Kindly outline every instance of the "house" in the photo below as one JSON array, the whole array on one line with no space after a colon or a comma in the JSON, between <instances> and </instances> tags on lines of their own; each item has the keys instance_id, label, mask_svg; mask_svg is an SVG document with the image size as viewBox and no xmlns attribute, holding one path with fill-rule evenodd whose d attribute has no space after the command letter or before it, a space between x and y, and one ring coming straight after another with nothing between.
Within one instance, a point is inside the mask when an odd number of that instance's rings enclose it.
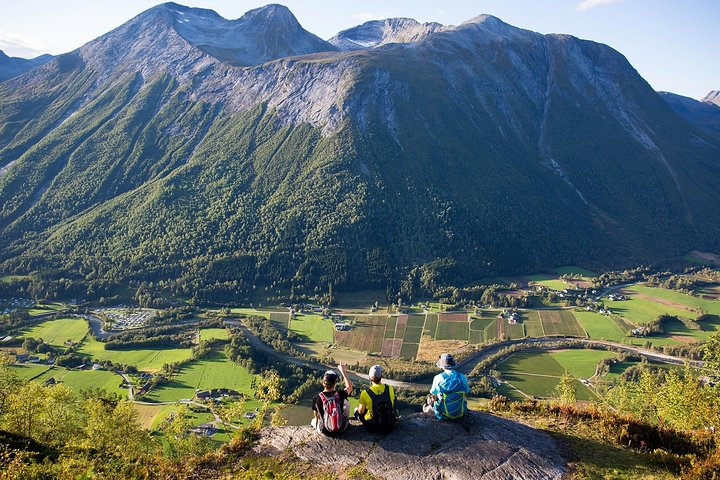
<instances>
[{"instance_id":1,"label":"house","mask_svg":"<svg viewBox=\"0 0 720 480\"><path fill-rule=\"evenodd\" d=\"M50 386L50 385L54 385L57 383L53 376L51 377L45 381L45 385Z\"/></svg>"},{"instance_id":2,"label":"house","mask_svg":"<svg viewBox=\"0 0 720 480\"><path fill-rule=\"evenodd\" d=\"M16 361L19 363L23 363L28 361L29 355L30 354L16 354Z\"/></svg>"},{"instance_id":3,"label":"house","mask_svg":"<svg viewBox=\"0 0 720 480\"><path fill-rule=\"evenodd\" d=\"M335 326L336 330L341 331L346 331L350 330L350 326L344 323L336 323Z\"/></svg>"},{"instance_id":4,"label":"house","mask_svg":"<svg viewBox=\"0 0 720 480\"><path fill-rule=\"evenodd\" d=\"M209 391L199 391L201 392L196 392L196 395L195 395L197 399L207 399L211 397L211 392Z\"/></svg>"},{"instance_id":5,"label":"house","mask_svg":"<svg viewBox=\"0 0 720 480\"><path fill-rule=\"evenodd\" d=\"M97 363L95 363L94 365L93 363L92 370L98 371L96 370L102 370L103 368L103 366Z\"/></svg>"},{"instance_id":6,"label":"house","mask_svg":"<svg viewBox=\"0 0 720 480\"><path fill-rule=\"evenodd\" d=\"M217 428L213 424L209 423L204 423L190 430L190 432L200 435L211 436L217 433Z\"/></svg>"},{"instance_id":7,"label":"house","mask_svg":"<svg viewBox=\"0 0 720 480\"><path fill-rule=\"evenodd\" d=\"M249 419L253 419L257 416L256 412L247 412L244 414L244 418Z\"/></svg>"}]
</instances>

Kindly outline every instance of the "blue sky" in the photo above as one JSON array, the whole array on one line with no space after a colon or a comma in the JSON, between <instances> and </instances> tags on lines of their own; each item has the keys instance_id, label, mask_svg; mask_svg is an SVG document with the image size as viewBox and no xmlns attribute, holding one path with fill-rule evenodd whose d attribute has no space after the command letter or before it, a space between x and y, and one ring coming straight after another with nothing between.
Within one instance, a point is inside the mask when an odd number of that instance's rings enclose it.
<instances>
[{"instance_id":1,"label":"blue sky","mask_svg":"<svg viewBox=\"0 0 720 480\"><path fill-rule=\"evenodd\" d=\"M513 25L543 33L565 33L608 44L623 53L644 78L657 90L665 90L700 99L711 90L720 90L720 65L716 53L720 44L720 6L717 0L449 0L443 2L424 0L377 0L349 1L327 0L275 0L290 8L306 29L325 39L341 30L372 19L400 16L454 25L480 14L492 14ZM9 55L29 57L44 53L60 53L72 50L118 26L142 11L161 2L149 0L13 0L2 5L0 19L0 49ZM237 18L250 9L269 3L265 1L225 0L176 0L180 4L213 9L227 18Z\"/></svg>"}]
</instances>

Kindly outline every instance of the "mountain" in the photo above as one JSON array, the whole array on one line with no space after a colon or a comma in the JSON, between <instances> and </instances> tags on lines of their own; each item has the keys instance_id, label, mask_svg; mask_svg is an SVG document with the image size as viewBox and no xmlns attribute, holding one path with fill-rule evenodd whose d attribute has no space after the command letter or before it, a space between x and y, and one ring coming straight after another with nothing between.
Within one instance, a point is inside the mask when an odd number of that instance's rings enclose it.
<instances>
[{"instance_id":1,"label":"mountain","mask_svg":"<svg viewBox=\"0 0 720 480\"><path fill-rule=\"evenodd\" d=\"M14 77L18 76L27 71L48 62L53 58L52 55L45 54L31 59L26 59L18 57L9 57L0 49L0 82L7 80Z\"/></svg>"},{"instance_id":2,"label":"mountain","mask_svg":"<svg viewBox=\"0 0 720 480\"><path fill-rule=\"evenodd\" d=\"M340 32L328 41L340 50L347 51L378 47L390 43L411 43L419 41L433 33L450 29L438 23L420 23L412 19L404 18L394 18L390 19L370 21L358 26Z\"/></svg>"},{"instance_id":3,"label":"mountain","mask_svg":"<svg viewBox=\"0 0 720 480\"><path fill-rule=\"evenodd\" d=\"M50 280L87 283L92 295L128 281L161 282L184 294L231 298L255 284L308 292L332 285L344 289L390 286L418 292L447 283L571 264L611 266L678 256L692 249L717 250L720 237L719 141L678 115L638 74L622 55L607 46L565 35L544 35L513 27L492 16L482 15L453 28L393 20L357 27L324 42L305 32L286 8L270 4L229 22L213 12L169 3L152 8L102 37L0 86L0 270L17 272L41 271Z\"/></svg>"},{"instance_id":4,"label":"mountain","mask_svg":"<svg viewBox=\"0 0 720 480\"><path fill-rule=\"evenodd\" d=\"M668 92L658 92L661 96L673 109L687 120L709 132L720 137L720 100L718 97L718 92L712 92L701 101Z\"/></svg>"}]
</instances>

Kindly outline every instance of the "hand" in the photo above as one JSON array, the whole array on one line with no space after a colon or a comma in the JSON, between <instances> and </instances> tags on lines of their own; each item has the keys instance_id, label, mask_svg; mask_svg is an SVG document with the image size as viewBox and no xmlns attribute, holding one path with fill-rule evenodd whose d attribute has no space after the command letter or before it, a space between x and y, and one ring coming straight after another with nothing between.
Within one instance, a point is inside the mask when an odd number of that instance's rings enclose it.
<instances>
[{"instance_id":1,"label":"hand","mask_svg":"<svg viewBox=\"0 0 720 480\"><path fill-rule=\"evenodd\" d=\"M339 362L337 367L340 373L344 376L346 375L344 364L343 366L342 362Z\"/></svg>"}]
</instances>

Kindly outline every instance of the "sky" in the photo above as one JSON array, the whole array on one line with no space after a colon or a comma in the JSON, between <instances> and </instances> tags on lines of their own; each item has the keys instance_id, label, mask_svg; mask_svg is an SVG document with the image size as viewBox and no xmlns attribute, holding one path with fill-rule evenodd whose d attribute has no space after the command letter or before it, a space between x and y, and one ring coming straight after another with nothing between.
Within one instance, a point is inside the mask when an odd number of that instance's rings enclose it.
<instances>
[{"instance_id":1,"label":"sky","mask_svg":"<svg viewBox=\"0 0 720 480\"><path fill-rule=\"evenodd\" d=\"M718 0L446 0L442 2L426 0L175 0L183 5L213 9L226 18L235 19L247 11L274 1L290 8L304 28L324 39L328 39L339 31L370 20L394 17L408 17L424 22L433 21L448 25L455 25L481 14L491 14L512 25L542 33L563 33L607 44L624 54L641 75L658 91L668 91L698 99L702 98L712 90L720 90L720 64L716 56L720 41L720 9ZM145 10L161 2L156 0L3 0L0 10L0 49L10 56L31 57L44 53L58 54L70 51L109 31Z\"/></svg>"}]
</instances>

